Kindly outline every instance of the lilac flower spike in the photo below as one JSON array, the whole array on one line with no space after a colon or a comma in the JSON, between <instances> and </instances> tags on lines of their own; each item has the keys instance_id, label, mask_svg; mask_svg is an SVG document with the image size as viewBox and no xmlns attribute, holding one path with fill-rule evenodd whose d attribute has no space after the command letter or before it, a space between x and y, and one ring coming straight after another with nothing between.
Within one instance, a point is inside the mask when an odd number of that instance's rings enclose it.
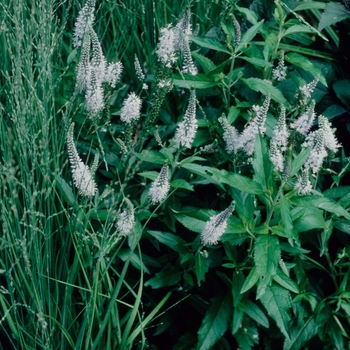
<instances>
[{"instance_id":1,"label":"lilac flower spike","mask_svg":"<svg viewBox=\"0 0 350 350\"><path fill-rule=\"evenodd\" d=\"M217 244L219 240L225 231L227 225L227 221L229 217L235 209L235 205L232 203L229 207L219 214L211 217L209 221L206 223L202 233L201 234L201 241L203 245L213 245Z\"/></svg>"}]
</instances>

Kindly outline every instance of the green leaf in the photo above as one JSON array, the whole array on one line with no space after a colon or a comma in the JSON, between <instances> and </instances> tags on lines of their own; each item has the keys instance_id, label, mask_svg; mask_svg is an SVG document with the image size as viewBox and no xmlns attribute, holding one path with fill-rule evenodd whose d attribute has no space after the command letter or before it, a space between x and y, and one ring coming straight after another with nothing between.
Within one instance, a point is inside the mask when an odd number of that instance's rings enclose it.
<instances>
[{"instance_id":1,"label":"green leaf","mask_svg":"<svg viewBox=\"0 0 350 350\"><path fill-rule=\"evenodd\" d=\"M229 292L225 297L221 296L217 296L212 299L209 308L206 313L203 319L202 324L198 332L198 341L197 350L207 350L212 349L213 345L224 335L229 326L229 322L232 316L232 301Z\"/></svg>"},{"instance_id":2,"label":"green leaf","mask_svg":"<svg viewBox=\"0 0 350 350\"><path fill-rule=\"evenodd\" d=\"M242 271L236 270L235 272L234 270L232 281L232 294L234 303L234 307L236 307L240 302L243 296L243 294L241 294L241 290L243 286L245 280L244 275Z\"/></svg>"},{"instance_id":3,"label":"green leaf","mask_svg":"<svg viewBox=\"0 0 350 350\"><path fill-rule=\"evenodd\" d=\"M67 65L71 65L69 64L74 61L75 57L76 57L78 52L77 49L74 49L69 55L67 59Z\"/></svg>"},{"instance_id":4,"label":"green leaf","mask_svg":"<svg viewBox=\"0 0 350 350\"><path fill-rule=\"evenodd\" d=\"M202 233L205 224L210 218L212 216L217 214L218 213L212 210L194 210L192 211L178 212L174 211L174 214L177 220L183 225L190 230L197 233Z\"/></svg>"},{"instance_id":5,"label":"green leaf","mask_svg":"<svg viewBox=\"0 0 350 350\"><path fill-rule=\"evenodd\" d=\"M191 41L202 47L204 47L213 50L230 54L230 52L226 49L227 48L220 43L220 42L213 39L202 37L200 37L192 35L188 35Z\"/></svg>"},{"instance_id":6,"label":"green leaf","mask_svg":"<svg viewBox=\"0 0 350 350\"><path fill-rule=\"evenodd\" d=\"M341 3L331 2L327 4L325 10L322 15L318 26L318 30L320 31L322 30L326 27L348 18L350 18L350 14L346 9Z\"/></svg>"},{"instance_id":7,"label":"green leaf","mask_svg":"<svg viewBox=\"0 0 350 350\"><path fill-rule=\"evenodd\" d=\"M138 175L149 179L153 181L159 176L159 173L155 171L145 171L147 172L142 172L138 173Z\"/></svg>"},{"instance_id":8,"label":"green leaf","mask_svg":"<svg viewBox=\"0 0 350 350\"><path fill-rule=\"evenodd\" d=\"M303 208L299 207L297 208L293 208L291 212L294 228L298 232L303 232L318 228L324 229L325 223L323 216L323 212L316 208ZM298 217L295 220L294 217Z\"/></svg>"},{"instance_id":9,"label":"green leaf","mask_svg":"<svg viewBox=\"0 0 350 350\"><path fill-rule=\"evenodd\" d=\"M231 331L232 335L236 334L242 325L242 321L243 319L244 313L241 306L241 303L239 303L234 309L233 314L233 318L232 327Z\"/></svg>"},{"instance_id":10,"label":"green leaf","mask_svg":"<svg viewBox=\"0 0 350 350\"><path fill-rule=\"evenodd\" d=\"M71 187L68 184L61 176L57 175L56 176L56 184L60 191L62 191L63 197L65 200L70 206L74 206L76 204L76 200Z\"/></svg>"},{"instance_id":11,"label":"green leaf","mask_svg":"<svg viewBox=\"0 0 350 350\"><path fill-rule=\"evenodd\" d=\"M260 92L265 95L266 95L270 94L271 98L279 103L284 105L288 105L287 101L281 92L275 87L274 87L270 81L256 78L242 78L241 81L245 83L249 88L255 91Z\"/></svg>"},{"instance_id":12,"label":"green leaf","mask_svg":"<svg viewBox=\"0 0 350 350\"><path fill-rule=\"evenodd\" d=\"M256 24L257 24L258 17L256 13L252 11L247 8L241 7L237 5L235 6L238 11L245 15L246 19L251 23L255 25Z\"/></svg>"},{"instance_id":13,"label":"green leaf","mask_svg":"<svg viewBox=\"0 0 350 350\"><path fill-rule=\"evenodd\" d=\"M205 281L205 275L208 271L210 262L210 259L206 258L201 254L200 253L196 255L194 270L195 274L197 278L197 283L199 287L201 285L201 281Z\"/></svg>"},{"instance_id":14,"label":"green leaf","mask_svg":"<svg viewBox=\"0 0 350 350\"><path fill-rule=\"evenodd\" d=\"M159 241L177 252L181 254L186 254L190 252L186 245L188 243L181 238L180 237L168 232L156 231L151 231L151 230L147 232Z\"/></svg>"},{"instance_id":15,"label":"green leaf","mask_svg":"<svg viewBox=\"0 0 350 350\"><path fill-rule=\"evenodd\" d=\"M350 234L350 221L348 220L339 220L334 223L334 227L345 233Z\"/></svg>"},{"instance_id":16,"label":"green leaf","mask_svg":"<svg viewBox=\"0 0 350 350\"><path fill-rule=\"evenodd\" d=\"M347 210L342 207L341 205L334 201L322 195L316 196L315 194L314 196L296 197L292 198L291 201L294 205L299 206L311 208L313 207L321 209L337 215L338 216L343 216L348 219L350 219L350 215Z\"/></svg>"},{"instance_id":17,"label":"green leaf","mask_svg":"<svg viewBox=\"0 0 350 350\"><path fill-rule=\"evenodd\" d=\"M281 250L278 238L276 236L266 235L259 235L256 240L254 246L254 260L258 275L266 280L271 280L276 273L279 262L281 258Z\"/></svg>"},{"instance_id":18,"label":"green leaf","mask_svg":"<svg viewBox=\"0 0 350 350\"><path fill-rule=\"evenodd\" d=\"M316 323L313 317L312 317L307 320L303 320L302 324L297 328L292 328L291 335L290 339L286 338L284 344L283 350L297 350L301 349L304 343L312 338L317 334L318 334L320 326Z\"/></svg>"},{"instance_id":19,"label":"green leaf","mask_svg":"<svg viewBox=\"0 0 350 350\"><path fill-rule=\"evenodd\" d=\"M171 187L178 188L182 188L190 191L194 191L193 186L191 185L186 181L182 179L176 179L170 183Z\"/></svg>"},{"instance_id":20,"label":"green leaf","mask_svg":"<svg viewBox=\"0 0 350 350\"><path fill-rule=\"evenodd\" d=\"M154 289L155 289L167 286L172 286L180 282L181 278L182 271L177 268L178 267L170 266L166 266L161 272L154 274L156 275L144 283L145 287L150 286Z\"/></svg>"},{"instance_id":21,"label":"green leaf","mask_svg":"<svg viewBox=\"0 0 350 350\"><path fill-rule=\"evenodd\" d=\"M305 70L306 71L311 73L314 77L319 76L319 78L320 82L326 86L327 86L327 83L320 69L310 61L310 60L303 56L297 53L292 52L285 56L285 60L290 63Z\"/></svg>"},{"instance_id":22,"label":"green leaf","mask_svg":"<svg viewBox=\"0 0 350 350\"><path fill-rule=\"evenodd\" d=\"M285 289L277 285L273 284L271 286L267 286L265 292L260 299L265 308L272 319L274 319L278 327L287 339L289 339L289 326L291 319L289 314L289 310L291 307L291 298L289 292Z\"/></svg>"},{"instance_id":23,"label":"green leaf","mask_svg":"<svg viewBox=\"0 0 350 350\"><path fill-rule=\"evenodd\" d=\"M269 323L268 319L262 310L254 303L248 299L246 299L242 304L242 308L245 313L254 320L260 324L264 327L269 328Z\"/></svg>"},{"instance_id":24,"label":"green leaf","mask_svg":"<svg viewBox=\"0 0 350 350\"><path fill-rule=\"evenodd\" d=\"M337 96L341 101L347 108L350 108L350 97L349 93L350 87L350 80L338 80L333 84L333 88Z\"/></svg>"},{"instance_id":25,"label":"green leaf","mask_svg":"<svg viewBox=\"0 0 350 350\"><path fill-rule=\"evenodd\" d=\"M296 24L298 25L293 25L291 26L285 31L283 36L287 36L291 34L298 33L314 33L314 32L311 28L306 25L300 24Z\"/></svg>"},{"instance_id":26,"label":"green leaf","mask_svg":"<svg viewBox=\"0 0 350 350\"><path fill-rule=\"evenodd\" d=\"M257 328L254 322L248 318L243 318L241 325L237 332L234 334L234 338L235 338L238 344L238 349L247 350L252 350L255 344L259 344L259 333Z\"/></svg>"},{"instance_id":27,"label":"green leaf","mask_svg":"<svg viewBox=\"0 0 350 350\"><path fill-rule=\"evenodd\" d=\"M140 259L140 257L134 252L133 252L130 260L132 265L139 270L143 270L145 272L149 274L150 273L147 268ZM130 250L125 249L121 249L118 253L118 257L123 261L125 262L129 257L130 253ZM142 269L141 267L142 265Z\"/></svg>"},{"instance_id":28,"label":"green leaf","mask_svg":"<svg viewBox=\"0 0 350 350\"><path fill-rule=\"evenodd\" d=\"M257 272L257 268L255 267L253 267L247 277L244 283L240 292L241 293L243 294L244 293L250 289L256 284L259 279L260 276L259 275Z\"/></svg>"},{"instance_id":29,"label":"green leaf","mask_svg":"<svg viewBox=\"0 0 350 350\"><path fill-rule=\"evenodd\" d=\"M263 192L260 185L254 181L244 176L229 172L225 170L221 170L214 168L191 163L193 164L184 164L182 167L209 180L224 190L223 183L227 184L242 191L254 194L263 194Z\"/></svg>"},{"instance_id":30,"label":"green leaf","mask_svg":"<svg viewBox=\"0 0 350 350\"><path fill-rule=\"evenodd\" d=\"M269 62L265 60L252 57L253 58L242 56L238 56L237 58L244 60L254 65L254 66L263 67L272 67L273 65Z\"/></svg>"},{"instance_id":31,"label":"green leaf","mask_svg":"<svg viewBox=\"0 0 350 350\"><path fill-rule=\"evenodd\" d=\"M283 226L284 226L284 231L286 235L289 239L293 239L293 225L291 215L290 207L283 193L281 193L280 200L281 217Z\"/></svg>"},{"instance_id":32,"label":"green leaf","mask_svg":"<svg viewBox=\"0 0 350 350\"><path fill-rule=\"evenodd\" d=\"M254 202L255 196L246 192L243 192L236 189L232 189L233 198L234 198L236 205L236 209L235 209L238 215L241 219L244 225L245 224L253 223L255 207Z\"/></svg>"},{"instance_id":33,"label":"green leaf","mask_svg":"<svg viewBox=\"0 0 350 350\"><path fill-rule=\"evenodd\" d=\"M206 74L212 71L216 68L216 65L208 58L202 55L197 52L192 52L192 55L195 60L201 65L203 69Z\"/></svg>"},{"instance_id":34,"label":"green leaf","mask_svg":"<svg viewBox=\"0 0 350 350\"><path fill-rule=\"evenodd\" d=\"M266 43L264 46L263 53L265 61L269 61L272 55L275 51L278 42L278 38L276 34L272 32L267 37L265 43Z\"/></svg>"},{"instance_id":35,"label":"green leaf","mask_svg":"<svg viewBox=\"0 0 350 350\"><path fill-rule=\"evenodd\" d=\"M308 148L304 148L293 161L291 166L291 170L289 174L289 178L291 178L298 173L298 172L304 164L308 158L310 154L311 149L309 146Z\"/></svg>"},{"instance_id":36,"label":"green leaf","mask_svg":"<svg viewBox=\"0 0 350 350\"><path fill-rule=\"evenodd\" d=\"M143 161L158 164L164 164L166 159L165 155L157 151L147 150L143 150L141 154L137 153L135 153L135 156Z\"/></svg>"},{"instance_id":37,"label":"green leaf","mask_svg":"<svg viewBox=\"0 0 350 350\"><path fill-rule=\"evenodd\" d=\"M256 35L264 22L264 20L261 20L261 21L255 24L246 31L242 37L240 43L235 50L236 52L242 50L246 44L250 43L252 40Z\"/></svg>"},{"instance_id":38,"label":"green leaf","mask_svg":"<svg viewBox=\"0 0 350 350\"><path fill-rule=\"evenodd\" d=\"M341 186L337 187L331 188L323 192L323 195L329 198L330 198L334 199L343 197L349 194L350 192L350 186Z\"/></svg>"},{"instance_id":39,"label":"green leaf","mask_svg":"<svg viewBox=\"0 0 350 350\"><path fill-rule=\"evenodd\" d=\"M276 282L281 286L290 291L294 293L299 293L299 288L297 284L281 270L279 268L276 275L275 275L273 279Z\"/></svg>"},{"instance_id":40,"label":"green leaf","mask_svg":"<svg viewBox=\"0 0 350 350\"><path fill-rule=\"evenodd\" d=\"M207 75L202 74L198 74L194 76L189 74L183 74L183 77L177 74L176 73L173 77L173 81L172 81L174 85L180 88L189 89L205 89L213 87L218 85L219 84L206 76Z\"/></svg>"},{"instance_id":41,"label":"green leaf","mask_svg":"<svg viewBox=\"0 0 350 350\"><path fill-rule=\"evenodd\" d=\"M264 190L272 193L273 189L272 178L273 166L269 158L269 153L266 141L259 133L255 140L255 147L254 158L252 162L253 167L254 171L254 180L261 185Z\"/></svg>"},{"instance_id":42,"label":"green leaf","mask_svg":"<svg viewBox=\"0 0 350 350\"><path fill-rule=\"evenodd\" d=\"M325 221L325 226L323 231L321 234L321 243L320 256L324 256L323 255L328 248L328 241L332 233L333 229L333 223L332 219Z\"/></svg>"}]
</instances>

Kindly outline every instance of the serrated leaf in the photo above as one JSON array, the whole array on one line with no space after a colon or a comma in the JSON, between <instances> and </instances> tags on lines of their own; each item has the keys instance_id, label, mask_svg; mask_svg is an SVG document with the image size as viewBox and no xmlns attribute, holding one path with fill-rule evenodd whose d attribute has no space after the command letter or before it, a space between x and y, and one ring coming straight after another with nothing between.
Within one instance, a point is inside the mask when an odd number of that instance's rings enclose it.
<instances>
[{"instance_id":1,"label":"serrated leaf","mask_svg":"<svg viewBox=\"0 0 350 350\"><path fill-rule=\"evenodd\" d=\"M216 215L216 212L207 210L194 210L196 211L182 212L174 212L174 214L177 220L183 225L190 230L197 233L202 233L205 223L209 220L211 216Z\"/></svg>"},{"instance_id":2,"label":"serrated leaf","mask_svg":"<svg viewBox=\"0 0 350 350\"><path fill-rule=\"evenodd\" d=\"M177 268L178 267L170 266L166 266L161 272L154 274L156 275L144 283L145 287L150 286L154 289L155 289L167 286L172 286L180 282L181 278L182 271Z\"/></svg>"},{"instance_id":3,"label":"serrated leaf","mask_svg":"<svg viewBox=\"0 0 350 350\"><path fill-rule=\"evenodd\" d=\"M336 202L322 195L318 196L293 197L291 200L294 205L299 206L311 208L313 207L321 209L335 214L339 216L343 216L348 219L350 219L350 215L347 210L340 205Z\"/></svg>"},{"instance_id":4,"label":"serrated leaf","mask_svg":"<svg viewBox=\"0 0 350 350\"><path fill-rule=\"evenodd\" d=\"M190 191L194 191L193 187L186 181L182 179L175 179L177 180L173 180L170 184L171 187L178 188L182 188Z\"/></svg>"},{"instance_id":5,"label":"serrated leaf","mask_svg":"<svg viewBox=\"0 0 350 350\"><path fill-rule=\"evenodd\" d=\"M277 273L273 278L276 283L294 293L299 293L299 289L297 284L289 277L283 272L279 269L278 268Z\"/></svg>"},{"instance_id":6,"label":"serrated leaf","mask_svg":"<svg viewBox=\"0 0 350 350\"><path fill-rule=\"evenodd\" d=\"M289 310L291 307L291 300L289 292L285 289L277 285L272 284L271 286L267 286L265 292L260 299L265 308L272 319L274 319L278 327L284 336L289 340L289 326L291 319L289 314Z\"/></svg>"},{"instance_id":7,"label":"serrated leaf","mask_svg":"<svg viewBox=\"0 0 350 350\"><path fill-rule=\"evenodd\" d=\"M262 310L254 303L248 299L246 299L242 304L242 308L245 313L254 320L260 324L264 327L269 328L269 323L268 319Z\"/></svg>"},{"instance_id":8,"label":"serrated leaf","mask_svg":"<svg viewBox=\"0 0 350 350\"><path fill-rule=\"evenodd\" d=\"M247 8L241 7L236 4L235 6L238 11L245 15L245 16L250 23L255 24L257 23L258 18L256 13L252 11Z\"/></svg>"},{"instance_id":9,"label":"serrated leaf","mask_svg":"<svg viewBox=\"0 0 350 350\"><path fill-rule=\"evenodd\" d=\"M265 280L271 281L277 271L277 267L279 266L279 262L281 258L281 250L278 238L276 236L266 235L259 235L256 240L254 246L254 257L255 265L257 270L257 274Z\"/></svg>"},{"instance_id":10,"label":"serrated leaf","mask_svg":"<svg viewBox=\"0 0 350 350\"><path fill-rule=\"evenodd\" d=\"M293 224L294 229L298 232L303 232L311 230L317 228L321 228L322 230L325 226L325 222L322 211L316 208L305 208L297 207L299 208L294 208L291 212L292 216ZM295 220L293 219L293 215L299 211L301 211L302 215L300 216Z\"/></svg>"},{"instance_id":11,"label":"serrated leaf","mask_svg":"<svg viewBox=\"0 0 350 350\"><path fill-rule=\"evenodd\" d=\"M311 73L314 77L319 76L319 78L320 82L326 86L327 86L327 83L320 69L315 65L307 58L297 53L293 52L292 52L285 56L285 60L290 63L305 70L306 71Z\"/></svg>"},{"instance_id":12,"label":"serrated leaf","mask_svg":"<svg viewBox=\"0 0 350 350\"><path fill-rule=\"evenodd\" d=\"M191 41L202 47L203 47L214 50L215 51L223 52L229 54L231 53L226 49L227 48L220 43L220 42L213 39L208 38L204 37L200 37L192 35L188 35Z\"/></svg>"},{"instance_id":13,"label":"serrated leaf","mask_svg":"<svg viewBox=\"0 0 350 350\"><path fill-rule=\"evenodd\" d=\"M147 232L151 235L151 236L155 238L160 242L169 247L177 252L182 254L186 254L190 252L186 245L188 243L181 238L180 237L168 232L156 231L151 231L151 230Z\"/></svg>"},{"instance_id":14,"label":"serrated leaf","mask_svg":"<svg viewBox=\"0 0 350 350\"><path fill-rule=\"evenodd\" d=\"M237 58L244 60L250 63L255 66L260 67L272 67L273 65L269 62L265 60L252 57L253 58L244 56L238 56Z\"/></svg>"},{"instance_id":15,"label":"serrated leaf","mask_svg":"<svg viewBox=\"0 0 350 350\"><path fill-rule=\"evenodd\" d=\"M253 287L258 281L260 276L259 275L257 272L257 268L255 267L253 267L247 277L244 283L240 292L241 293L243 294L244 293Z\"/></svg>"},{"instance_id":16,"label":"serrated leaf","mask_svg":"<svg viewBox=\"0 0 350 350\"><path fill-rule=\"evenodd\" d=\"M253 322L248 318L243 318L241 326L238 330L236 334L234 334L234 338L235 338L238 344L238 349L245 350L251 350L254 346L254 344L259 344L259 333L257 328Z\"/></svg>"},{"instance_id":17,"label":"serrated leaf","mask_svg":"<svg viewBox=\"0 0 350 350\"><path fill-rule=\"evenodd\" d=\"M337 187L331 188L323 192L323 195L329 198L333 198L332 199L336 198L340 198L349 194L350 192L350 186L341 186Z\"/></svg>"},{"instance_id":18,"label":"serrated leaf","mask_svg":"<svg viewBox=\"0 0 350 350\"><path fill-rule=\"evenodd\" d=\"M229 292L225 297L221 296L217 296L213 298L204 318L203 319L202 324L198 332L198 341L197 350L207 350L212 349L213 345L224 335L229 326L229 322L232 316L232 302Z\"/></svg>"},{"instance_id":19,"label":"serrated leaf","mask_svg":"<svg viewBox=\"0 0 350 350\"><path fill-rule=\"evenodd\" d=\"M279 103L284 105L288 105L287 101L281 92L275 86L274 87L270 81L256 78L241 78L243 79L239 79L246 84L249 88L255 91L260 92L265 95L266 95L270 94L271 98Z\"/></svg>"},{"instance_id":20,"label":"serrated leaf","mask_svg":"<svg viewBox=\"0 0 350 350\"><path fill-rule=\"evenodd\" d=\"M142 153L135 153L135 156L143 161L158 164L164 164L166 159L165 155L157 151L147 150L143 150Z\"/></svg>"},{"instance_id":21,"label":"serrated leaf","mask_svg":"<svg viewBox=\"0 0 350 350\"><path fill-rule=\"evenodd\" d=\"M283 350L297 350L301 349L303 344L307 341L314 337L318 332L320 327L315 321L313 317L312 317L305 321L305 319L300 327L292 329L291 335L290 339L287 338L284 343L284 345Z\"/></svg>"},{"instance_id":22,"label":"serrated leaf","mask_svg":"<svg viewBox=\"0 0 350 350\"><path fill-rule=\"evenodd\" d=\"M323 30L324 28L328 26L336 23L345 19L350 18L350 14L346 9L341 3L331 2L326 4L326 6L319 23L318 28L319 31Z\"/></svg>"},{"instance_id":23,"label":"serrated leaf","mask_svg":"<svg viewBox=\"0 0 350 350\"><path fill-rule=\"evenodd\" d=\"M216 65L208 58L202 55L197 52L192 52L192 55L195 60L201 65L203 69L206 74L212 71L216 68Z\"/></svg>"}]
</instances>

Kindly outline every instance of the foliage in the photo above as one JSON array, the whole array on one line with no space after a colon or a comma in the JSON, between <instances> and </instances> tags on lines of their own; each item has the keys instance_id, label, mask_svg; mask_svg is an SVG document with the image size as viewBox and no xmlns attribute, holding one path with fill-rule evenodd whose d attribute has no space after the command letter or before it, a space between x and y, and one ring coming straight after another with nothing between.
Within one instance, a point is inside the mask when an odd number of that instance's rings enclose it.
<instances>
[{"instance_id":1,"label":"foliage","mask_svg":"<svg viewBox=\"0 0 350 350\"><path fill-rule=\"evenodd\" d=\"M339 31L332 25L348 23L347 4L310 1L184 1L97 2L92 0L78 6L75 1L5 1L1 3L1 37L3 64L0 77L1 218L0 283L0 333L2 349L102 349L161 348L165 341L173 349L307 349L341 349L350 347L349 259L350 205L349 186L345 186L349 166L348 149L339 145L330 120L339 127L336 133L341 141L344 115L349 109L349 80L342 56L338 61L332 50L340 45Z\"/></svg>"}]
</instances>

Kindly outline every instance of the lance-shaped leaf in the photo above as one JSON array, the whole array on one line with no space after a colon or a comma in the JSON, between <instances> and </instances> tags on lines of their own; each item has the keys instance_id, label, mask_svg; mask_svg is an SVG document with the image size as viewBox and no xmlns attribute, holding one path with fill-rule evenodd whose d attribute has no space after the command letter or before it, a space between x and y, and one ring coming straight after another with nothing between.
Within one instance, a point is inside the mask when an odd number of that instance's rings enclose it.
<instances>
[{"instance_id":1,"label":"lance-shaped leaf","mask_svg":"<svg viewBox=\"0 0 350 350\"><path fill-rule=\"evenodd\" d=\"M260 299L265 308L272 319L274 319L278 327L287 339L289 339L289 324L291 320L289 313L289 309L291 308L291 298L289 292L285 289L277 285L272 284L271 286L267 286L265 292Z\"/></svg>"},{"instance_id":2,"label":"lance-shaped leaf","mask_svg":"<svg viewBox=\"0 0 350 350\"><path fill-rule=\"evenodd\" d=\"M231 293L229 293L225 296L217 296L213 298L204 318L203 319L202 324L198 332L198 341L197 350L207 350L212 349L213 345L222 337L228 328L232 313L232 300Z\"/></svg>"},{"instance_id":3,"label":"lance-shaped leaf","mask_svg":"<svg viewBox=\"0 0 350 350\"><path fill-rule=\"evenodd\" d=\"M276 236L266 235L259 235L255 243L254 250L254 260L258 275L266 281L266 285L268 285L277 272L277 270L281 256L281 250L278 238Z\"/></svg>"}]
</instances>

